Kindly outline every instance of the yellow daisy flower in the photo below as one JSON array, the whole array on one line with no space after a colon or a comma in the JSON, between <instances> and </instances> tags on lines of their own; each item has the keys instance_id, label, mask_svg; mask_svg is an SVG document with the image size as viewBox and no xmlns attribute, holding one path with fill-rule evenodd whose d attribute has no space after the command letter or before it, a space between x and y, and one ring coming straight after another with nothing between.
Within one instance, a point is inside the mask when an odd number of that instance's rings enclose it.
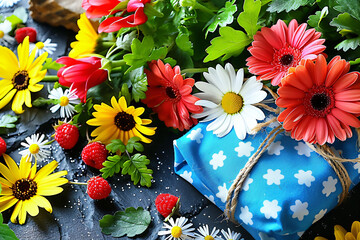
<instances>
[{"instance_id":1,"label":"yellow daisy flower","mask_svg":"<svg viewBox=\"0 0 360 240\"><path fill-rule=\"evenodd\" d=\"M141 119L139 116L144 112L144 108L140 107L139 108L135 108L132 106L127 107L126 99L122 96L117 103L115 96L111 98L111 103L112 107L107 104L101 103L101 105L94 105L94 109L97 111L93 113L94 118L87 121L87 124L93 126L100 126L91 133L91 137L97 136L94 141L99 141L104 144L108 144L114 139L121 139L126 145L130 138L135 136L139 137L142 142L149 143L153 140L151 140L142 135L144 134L150 136L155 134L156 127L146 127L143 125L147 125L153 122L149 119Z\"/></svg>"},{"instance_id":2,"label":"yellow daisy flower","mask_svg":"<svg viewBox=\"0 0 360 240\"><path fill-rule=\"evenodd\" d=\"M335 240L360 240L360 222L358 221L354 221L351 227L351 232L347 232L342 226L338 225L335 226L334 229ZM327 240L326 238L322 237L316 237L315 240Z\"/></svg>"},{"instance_id":3,"label":"yellow daisy flower","mask_svg":"<svg viewBox=\"0 0 360 240\"><path fill-rule=\"evenodd\" d=\"M48 212L52 213L52 207L49 201L44 196L52 196L60 193L64 190L58 186L68 183L68 179L60 177L67 174L67 171L61 171L53 174L49 174L54 171L58 165L57 161L53 161L45 166L36 173L37 164L35 163L32 167L28 157L24 157L21 159L19 167L11 157L3 153L4 160L7 166L0 162L0 174L4 177L0 177L0 182L2 189L0 196L0 213L15 205L15 207L11 216L11 222L16 223L16 219L18 218L20 224L24 224L26 220L26 216L28 212L32 217L38 215L39 211L39 207L45 208Z\"/></svg>"},{"instance_id":4,"label":"yellow daisy flower","mask_svg":"<svg viewBox=\"0 0 360 240\"><path fill-rule=\"evenodd\" d=\"M80 19L77 22L79 29L80 29L78 33L75 38L79 41L72 42L70 45L72 49L69 53L69 57L74 58L81 58L82 55L94 53L95 52L95 48L97 44L97 40L99 36L93 27L91 23L84 13L80 15Z\"/></svg>"},{"instance_id":5,"label":"yellow daisy flower","mask_svg":"<svg viewBox=\"0 0 360 240\"><path fill-rule=\"evenodd\" d=\"M8 48L0 46L0 78L4 78L0 82L0 109L7 105L11 100L14 97L12 104L12 109L15 113L20 114L24 112L23 107L24 102L27 107L32 107L31 98L31 92L39 92L43 87L43 85L37 84L46 76L46 70L41 70L42 66L48 55L48 53L43 53L39 58L35 59L36 50L33 50L29 56L29 37L26 37L21 45L20 43L17 50L18 56L18 60L14 53Z\"/></svg>"}]
</instances>

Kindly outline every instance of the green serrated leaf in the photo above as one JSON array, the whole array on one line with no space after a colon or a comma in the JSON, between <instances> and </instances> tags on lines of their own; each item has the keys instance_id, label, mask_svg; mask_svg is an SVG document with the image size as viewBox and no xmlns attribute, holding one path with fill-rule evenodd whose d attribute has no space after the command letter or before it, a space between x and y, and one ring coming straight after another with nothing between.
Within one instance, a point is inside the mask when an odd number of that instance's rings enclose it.
<instances>
[{"instance_id":1,"label":"green serrated leaf","mask_svg":"<svg viewBox=\"0 0 360 240\"><path fill-rule=\"evenodd\" d=\"M360 21L360 2L357 0L337 0L335 1L339 4L335 6L334 5L334 9L340 12L343 12L348 13L354 18Z\"/></svg>"},{"instance_id":2,"label":"green serrated leaf","mask_svg":"<svg viewBox=\"0 0 360 240\"><path fill-rule=\"evenodd\" d=\"M234 19L234 14L237 10L237 8L236 3L235 5L236 0L234 0L225 3L225 7L221 8L218 12L209 22L209 27L208 25L205 35L206 37L209 32L214 32L217 28L218 27L223 27L232 23Z\"/></svg>"},{"instance_id":3,"label":"green serrated leaf","mask_svg":"<svg viewBox=\"0 0 360 240\"><path fill-rule=\"evenodd\" d=\"M8 225L3 223L3 217L1 212L0 215L0 239L3 240L18 240L18 239L15 234L9 227Z\"/></svg>"},{"instance_id":4,"label":"green serrated leaf","mask_svg":"<svg viewBox=\"0 0 360 240\"><path fill-rule=\"evenodd\" d=\"M135 150L136 149L135 145L140 143L137 142L141 140L139 137L133 137L129 139L126 146L126 150L130 153L132 153L134 149L135 146Z\"/></svg>"},{"instance_id":5,"label":"green serrated leaf","mask_svg":"<svg viewBox=\"0 0 360 240\"><path fill-rule=\"evenodd\" d=\"M208 62L216 59L224 55L221 60L224 61L230 57L239 55L247 45L249 45L252 41L252 39L248 37L245 33L226 26L221 28L219 32L220 36L215 38L211 41L211 45L205 50L208 54L204 60L204 62Z\"/></svg>"},{"instance_id":6,"label":"green serrated leaf","mask_svg":"<svg viewBox=\"0 0 360 240\"><path fill-rule=\"evenodd\" d=\"M112 177L114 174L119 173L124 163L124 162L128 160L128 157L125 155L122 156L116 155L112 156L109 156L105 162L103 162L103 168L100 169L100 172L102 172L102 177L105 179L109 177Z\"/></svg>"},{"instance_id":7,"label":"green serrated leaf","mask_svg":"<svg viewBox=\"0 0 360 240\"><path fill-rule=\"evenodd\" d=\"M40 97L38 98L32 102L33 107L42 107L48 105L53 104L55 105L60 103L60 100L58 99L47 99Z\"/></svg>"},{"instance_id":8,"label":"green serrated leaf","mask_svg":"<svg viewBox=\"0 0 360 240\"><path fill-rule=\"evenodd\" d=\"M323 8L322 11L318 11L313 15L309 16L308 24L311 26L316 28L317 32L318 31L320 30L320 24L323 18L324 18L328 15L329 11L327 6Z\"/></svg>"},{"instance_id":9,"label":"green serrated leaf","mask_svg":"<svg viewBox=\"0 0 360 240\"><path fill-rule=\"evenodd\" d=\"M5 114L5 116L4 114L0 120L0 128L15 128L15 122L19 119L17 118L19 117L15 116L9 114Z\"/></svg>"},{"instance_id":10,"label":"green serrated leaf","mask_svg":"<svg viewBox=\"0 0 360 240\"><path fill-rule=\"evenodd\" d=\"M119 93L119 99L122 96L124 96L128 107L130 104L132 99L131 94L130 94L128 85L125 82L123 85L122 83L121 91Z\"/></svg>"},{"instance_id":11,"label":"green serrated leaf","mask_svg":"<svg viewBox=\"0 0 360 240\"><path fill-rule=\"evenodd\" d=\"M354 50L358 47L360 46L360 37L356 37L356 38L347 39L341 42L337 45L336 44L335 49L339 50L343 50L345 52L349 50L350 49Z\"/></svg>"},{"instance_id":12,"label":"green serrated leaf","mask_svg":"<svg viewBox=\"0 0 360 240\"><path fill-rule=\"evenodd\" d=\"M131 85L131 94L133 99L137 102L139 102L141 98L142 99L146 98L146 94L145 93L147 90L147 78L145 73L144 72L144 68L142 67L131 71L128 75L130 76L124 76L129 79L130 79Z\"/></svg>"},{"instance_id":13,"label":"green serrated leaf","mask_svg":"<svg viewBox=\"0 0 360 240\"><path fill-rule=\"evenodd\" d=\"M52 58L47 58L45 61L44 66L43 64L42 70L48 69L52 69L57 71L62 67L65 65L61 64L60 64L55 61L52 61Z\"/></svg>"},{"instance_id":14,"label":"green serrated leaf","mask_svg":"<svg viewBox=\"0 0 360 240\"><path fill-rule=\"evenodd\" d=\"M152 170L147 168L147 166L150 162L150 160L144 155L138 153L130 157L132 158L128 160L123 164L122 174L128 174L131 176L131 180L133 181L135 185L139 183L140 180L140 186L145 186L150 187L151 185L152 174L153 172Z\"/></svg>"},{"instance_id":15,"label":"green serrated leaf","mask_svg":"<svg viewBox=\"0 0 360 240\"><path fill-rule=\"evenodd\" d=\"M140 40L136 38L132 41L131 48L132 52L125 55L124 55L123 59L125 60L126 64L130 66L130 68L125 72L127 73L135 69L143 66L148 62L152 60L162 59L166 57L167 51L168 50L164 47L156 48L154 46L154 41L152 37L150 36L145 36L142 41L141 43Z\"/></svg>"},{"instance_id":16,"label":"green serrated leaf","mask_svg":"<svg viewBox=\"0 0 360 240\"><path fill-rule=\"evenodd\" d=\"M117 151L124 152L126 148L124 143L119 139L115 139L110 141L112 142L106 145L106 149L112 152L112 153L116 153Z\"/></svg>"},{"instance_id":17,"label":"green serrated leaf","mask_svg":"<svg viewBox=\"0 0 360 240\"><path fill-rule=\"evenodd\" d=\"M114 237L120 237L124 236L133 237L142 233L147 229L151 221L151 217L150 212L140 207L136 209L132 207L125 209L125 212L119 211L112 215L105 215L99 222L103 233L110 235Z\"/></svg>"},{"instance_id":18,"label":"green serrated leaf","mask_svg":"<svg viewBox=\"0 0 360 240\"><path fill-rule=\"evenodd\" d=\"M359 21L351 16L350 14L345 12L345 13L340 14L330 22L330 25L333 26L337 27L337 31L348 30L348 32L352 32L358 34L356 35L360 35L360 21Z\"/></svg>"},{"instance_id":19,"label":"green serrated leaf","mask_svg":"<svg viewBox=\"0 0 360 240\"><path fill-rule=\"evenodd\" d=\"M267 10L267 11L272 12L277 12L279 13L283 11L290 12L288 11L296 10L300 7L302 6L314 4L317 1L315 0L273 0L270 4Z\"/></svg>"},{"instance_id":20,"label":"green serrated leaf","mask_svg":"<svg viewBox=\"0 0 360 240\"><path fill-rule=\"evenodd\" d=\"M85 123L90 119L91 115L91 110L93 106L93 102L91 98L88 98L85 104L81 103L80 103L74 107L77 113L73 118L72 123L80 125L79 130L82 136L85 136L87 127L87 125L82 123Z\"/></svg>"},{"instance_id":21,"label":"green serrated leaf","mask_svg":"<svg viewBox=\"0 0 360 240\"><path fill-rule=\"evenodd\" d=\"M256 33L259 28L261 27L258 23L258 19L261 7L261 1L259 0L253 1L255 0L245 0L244 3L243 10L244 11L239 14L237 21L240 26L244 28L248 36L252 38Z\"/></svg>"},{"instance_id":22,"label":"green serrated leaf","mask_svg":"<svg viewBox=\"0 0 360 240\"><path fill-rule=\"evenodd\" d=\"M183 51L187 52L191 56L194 54L193 45L191 41L189 40L189 36L190 34L187 28L183 26L179 26L178 31L179 29L179 33L175 40L177 46Z\"/></svg>"},{"instance_id":23,"label":"green serrated leaf","mask_svg":"<svg viewBox=\"0 0 360 240\"><path fill-rule=\"evenodd\" d=\"M168 63L169 64L173 67L177 64L177 60L174 59L170 57L168 57L164 59L164 64Z\"/></svg>"}]
</instances>

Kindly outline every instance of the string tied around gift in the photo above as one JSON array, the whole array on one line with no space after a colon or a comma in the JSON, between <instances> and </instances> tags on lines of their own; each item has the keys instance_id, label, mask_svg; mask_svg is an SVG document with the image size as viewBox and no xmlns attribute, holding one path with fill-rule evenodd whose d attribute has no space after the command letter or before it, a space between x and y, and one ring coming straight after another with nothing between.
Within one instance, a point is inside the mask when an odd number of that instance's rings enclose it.
<instances>
[{"instance_id":1,"label":"string tied around gift","mask_svg":"<svg viewBox=\"0 0 360 240\"><path fill-rule=\"evenodd\" d=\"M242 189L243 185L249 174L264 153L279 134L285 131L279 122L279 125L269 133L260 145L257 150L248 160L244 167L240 171L235 179L228 192L224 213L228 219L236 223L235 217L235 212L237 207L239 194ZM322 145L306 143L311 149L323 157L329 164L339 178L343 190L340 196L339 204L346 198L351 184L351 180L347 171L342 163L345 162L360 162L360 158L348 159L336 156L336 155L327 144ZM257 125L253 130L255 133L277 121L277 117L274 117L266 122L257 124ZM256 105L279 115L280 112L280 108L275 109L261 103ZM271 89L264 85L264 89L268 91L276 101L278 95L271 90ZM357 146L360 146L360 129L357 127L356 132L358 136Z\"/></svg>"}]
</instances>

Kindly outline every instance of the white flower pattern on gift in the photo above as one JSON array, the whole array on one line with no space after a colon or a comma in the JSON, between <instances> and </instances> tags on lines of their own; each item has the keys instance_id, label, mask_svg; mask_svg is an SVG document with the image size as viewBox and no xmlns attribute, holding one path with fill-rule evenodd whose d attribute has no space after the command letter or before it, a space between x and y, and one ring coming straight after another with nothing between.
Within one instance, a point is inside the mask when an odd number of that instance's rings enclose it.
<instances>
[{"instance_id":1,"label":"white flower pattern on gift","mask_svg":"<svg viewBox=\"0 0 360 240\"><path fill-rule=\"evenodd\" d=\"M299 170L298 173L294 174L294 177L298 179L298 184L301 185L305 184L307 187L311 187L311 182L314 182L316 177L312 176L312 171L310 170L306 171L306 172L302 170Z\"/></svg>"},{"instance_id":2,"label":"white flower pattern on gift","mask_svg":"<svg viewBox=\"0 0 360 240\"><path fill-rule=\"evenodd\" d=\"M262 232L259 232L259 236L261 240L277 240L275 238L269 237L266 233Z\"/></svg>"},{"instance_id":3,"label":"white flower pattern on gift","mask_svg":"<svg viewBox=\"0 0 360 240\"><path fill-rule=\"evenodd\" d=\"M282 208L279 206L278 205L278 201L276 200L274 200L270 202L269 200L265 200L263 203L263 207L260 210L260 212L264 214L266 219L274 218L275 220L278 216L278 212L281 211Z\"/></svg>"},{"instance_id":4,"label":"white flower pattern on gift","mask_svg":"<svg viewBox=\"0 0 360 240\"><path fill-rule=\"evenodd\" d=\"M210 196L204 195L209 201L215 204L215 199L213 195L208 195Z\"/></svg>"},{"instance_id":5,"label":"white flower pattern on gift","mask_svg":"<svg viewBox=\"0 0 360 240\"><path fill-rule=\"evenodd\" d=\"M239 216L240 219L247 225L253 225L253 220L252 222L253 215L249 210L248 206L241 207L241 212Z\"/></svg>"},{"instance_id":6,"label":"white flower pattern on gift","mask_svg":"<svg viewBox=\"0 0 360 240\"><path fill-rule=\"evenodd\" d=\"M336 191L336 185L338 181L339 180L335 179L331 176L329 176L327 181L323 181L322 185L324 186L324 187L322 191L323 194L327 196L325 197L329 197L330 194Z\"/></svg>"},{"instance_id":7,"label":"white flower pattern on gift","mask_svg":"<svg viewBox=\"0 0 360 240\"><path fill-rule=\"evenodd\" d=\"M254 151L254 147L252 147L252 143L250 142L245 142L247 143L241 142L239 142L239 146L235 148L235 150L238 154L238 157L247 156L245 157L250 157L252 151Z\"/></svg>"},{"instance_id":8,"label":"white flower pattern on gift","mask_svg":"<svg viewBox=\"0 0 360 240\"><path fill-rule=\"evenodd\" d=\"M253 181L253 179L249 177L251 176L249 175L244 182L242 188L243 191L248 191L250 186L249 186Z\"/></svg>"},{"instance_id":9,"label":"white flower pattern on gift","mask_svg":"<svg viewBox=\"0 0 360 240\"><path fill-rule=\"evenodd\" d=\"M298 145L293 148L296 150L297 150L298 155L305 155L306 157L310 157L312 151L313 153L313 150L309 147L308 147L306 143L302 142L298 142Z\"/></svg>"},{"instance_id":10,"label":"white flower pattern on gift","mask_svg":"<svg viewBox=\"0 0 360 240\"><path fill-rule=\"evenodd\" d=\"M315 220L314 218L313 224L318 221L323 217L324 217L325 213L326 215L327 209L321 209L319 213L315 215Z\"/></svg>"},{"instance_id":11,"label":"white flower pattern on gift","mask_svg":"<svg viewBox=\"0 0 360 240\"><path fill-rule=\"evenodd\" d=\"M272 169L268 169L266 174L263 175L263 178L267 180L267 185L273 185L271 184L280 185L280 180L284 179L284 175L281 174L281 170L279 169L278 169L274 171Z\"/></svg>"},{"instance_id":12,"label":"white flower pattern on gift","mask_svg":"<svg viewBox=\"0 0 360 240\"><path fill-rule=\"evenodd\" d=\"M226 156L225 156L223 151L221 150L218 154L216 153L215 152L212 156L212 158L209 163L211 164L209 165L212 165L214 170L217 170L218 167L223 167L224 165L224 161L226 158Z\"/></svg>"},{"instance_id":13,"label":"white flower pattern on gift","mask_svg":"<svg viewBox=\"0 0 360 240\"><path fill-rule=\"evenodd\" d=\"M186 169L181 175L180 173L180 176L190 183L192 184L193 182L192 176L192 172L190 171L189 173Z\"/></svg>"},{"instance_id":14,"label":"white flower pattern on gift","mask_svg":"<svg viewBox=\"0 0 360 240\"><path fill-rule=\"evenodd\" d=\"M201 134L202 129L201 128L197 128L199 129L193 130L187 135L187 139L188 138L193 141L195 141L199 144L201 143L201 139L204 137L202 133Z\"/></svg>"},{"instance_id":15,"label":"white flower pattern on gift","mask_svg":"<svg viewBox=\"0 0 360 240\"><path fill-rule=\"evenodd\" d=\"M278 156L279 155L280 155L281 150L285 149L283 148L285 147L281 145L281 141L275 141L277 142L272 142L269 146L267 150L267 153L270 155L274 155L274 154Z\"/></svg>"},{"instance_id":16,"label":"white flower pattern on gift","mask_svg":"<svg viewBox=\"0 0 360 240\"><path fill-rule=\"evenodd\" d=\"M293 213L292 218L298 218L299 221L303 221L305 215L306 217L309 213L308 209L308 203L306 202L302 203L300 200L296 200L295 203L295 205L290 206L290 209Z\"/></svg>"},{"instance_id":17,"label":"white flower pattern on gift","mask_svg":"<svg viewBox=\"0 0 360 240\"><path fill-rule=\"evenodd\" d=\"M268 125L268 129L269 128L273 129L279 126L280 125L278 121L275 121ZM268 121L271 120L277 116L272 115L274 114L269 114L271 115L267 115L269 116L263 121L266 122Z\"/></svg>"},{"instance_id":18,"label":"white flower pattern on gift","mask_svg":"<svg viewBox=\"0 0 360 240\"><path fill-rule=\"evenodd\" d=\"M219 191L220 192L216 193L216 197L220 198L220 199L224 204L226 201L228 193L228 189L226 188L226 184L225 182L222 186L218 186L218 189Z\"/></svg>"}]
</instances>

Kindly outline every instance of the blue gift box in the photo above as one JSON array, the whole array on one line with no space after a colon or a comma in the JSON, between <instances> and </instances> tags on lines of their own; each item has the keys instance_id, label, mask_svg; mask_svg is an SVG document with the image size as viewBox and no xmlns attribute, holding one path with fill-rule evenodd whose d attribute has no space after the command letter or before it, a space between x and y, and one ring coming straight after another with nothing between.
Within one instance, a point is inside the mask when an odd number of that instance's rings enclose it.
<instances>
[{"instance_id":1,"label":"blue gift box","mask_svg":"<svg viewBox=\"0 0 360 240\"><path fill-rule=\"evenodd\" d=\"M338 204L342 188L341 184L336 174L325 159L309 148L303 141L293 140L287 132L279 134L262 156L251 172L244 184L239 196L235 216L236 220L257 240L291 240L298 239L304 231L321 218ZM249 135L243 140L239 140L236 136L234 129L223 138L219 138L211 132L206 131L207 123L199 123L184 136L174 141L175 157L175 172L190 183L206 197L217 205L221 210L225 209L227 193L238 173L245 165L251 155L255 152L271 130L276 126L276 122L254 135ZM355 132L352 138L345 142L337 141L330 147L340 153L343 158L357 158L359 153L356 145L357 135ZM360 163L343 163L352 181L350 188L354 187L359 181Z\"/></svg>"}]
</instances>

